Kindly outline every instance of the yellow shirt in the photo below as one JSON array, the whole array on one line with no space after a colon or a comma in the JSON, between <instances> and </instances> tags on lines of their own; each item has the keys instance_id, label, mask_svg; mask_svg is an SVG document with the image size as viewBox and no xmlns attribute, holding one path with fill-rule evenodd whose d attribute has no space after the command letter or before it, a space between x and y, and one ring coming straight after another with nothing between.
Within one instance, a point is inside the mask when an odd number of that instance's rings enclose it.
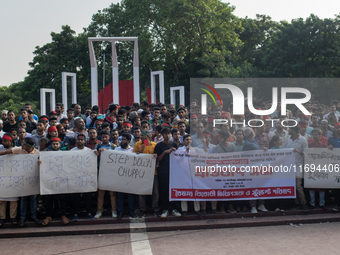
<instances>
[{"instance_id":1,"label":"yellow shirt","mask_svg":"<svg viewBox=\"0 0 340 255\"><path fill-rule=\"evenodd\" d=\"M156 145L157 145L156 143L151 141L150 144L151 145L146 146L143 152L141 153L150 154L154 154L154 150ZM137 142L134 146L134 148L133 152L139 152L141 150L141 146L143 145L142 141ZM155 168L155 175L157 175L157 172Z\"/></svg>"}]
</instances>

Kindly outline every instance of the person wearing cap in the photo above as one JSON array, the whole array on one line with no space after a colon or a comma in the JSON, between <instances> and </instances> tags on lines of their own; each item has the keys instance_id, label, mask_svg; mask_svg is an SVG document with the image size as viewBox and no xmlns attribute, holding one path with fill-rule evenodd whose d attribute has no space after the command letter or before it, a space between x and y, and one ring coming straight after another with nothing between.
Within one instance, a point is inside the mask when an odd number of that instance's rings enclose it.
<instances>
[{"instance_id":1,"label":"person wearing cap","mask_svg":"<svg viewBox=\"0 0 340 255\"><path fill-rule=\"evenodd\" d=\"M19 130L19 128L24 128L26 132L27 127L25 122L23 121L19 121L18 124L17 130ZM26 137L31 137L31 133L26 133Z\"/></svg>"},{"instance_id":2,"label":"person wearing cap","mask_svg":"<svg viewBox=\"0 0 340 255\"><path fill-rule=\"evenodd\" d=\"M301 171L303 164L304 149L308 148L308 144L306 139L300 135L300 129L299 125L294 126L296 127L290 127L289 129L289 133L290 137L288 138L286 143L285 148L291 148L295 149L293 150L295 157L295 163L297 171L296 172L296 193L297 195L295 201L295 207L293 208L297 209L301 207L301 205L304 212L308 212L309 210L307 203L305 198L304 189L302 185L303 172Z\"/></svg>"},{"instance_id":3,"label":"person wearing cap","mask_svg":"<svg viewBox=\"0 0 340 255\"><path fill-rule=\"evenodd\" d=\"M307 142L311 137L312 136L306 133L306 132L308 125L308 123L302 120L301 121L300 120L298 124L300 127L300 135L306 138Z\"/></svg>"},{"instance_id":4,"label":"person wearing cap","mask_svg":"<svg viewBox=\"0 0 340 255\"><path fill-rule=\"evenodd\" d=\"M17 129L17 123L15 119L15 115L14 111L10 110L8 112L8 120L5 124L4 122L3 131L6 132L10 132L10 130L15 129Z\"/></svg>"},{"instance_id":5,"label":"person wearing cap","mask_svg":"<svg viewBox=\"0 0 340 255\"><path fill-rule=\"evenodd\" d=\"M4 110L3 109L1 118L3 122L4 123L8 121L8 110Z\"/></svg>"},{"instance_id":6,"label":"person wearing cap","mask_svg":"<svg viewBox=\"0 0 340 255\"><path fill-rule=\"evenodd\" d=\"M102 120L99 120L95 121L95 127L98 133L100 133L102 130L103 121Z\"/></svg>"},{"instance_id":7,"label":"person wearing cap","mask_svg":"<svg viewBox=\"0 0 340 255\"><path fill-rule=\"evenodd\" d=\"M49 119L49 123L48 127L56 126L58 123L57 118L55 117L50 117Z\"/></svg>"},{"instance_id":8,"label":"person wearing cap","mask_svg":"<svg viewBox=\"0 0 340 255\"><path fill-rule=\"evenodd\" d=\"M30 200L31 219L37 224L41 224L41 219L40 221L37 217L37 207L38 195L33 195L29 196L21 197L20 212L20 217L19 226L22 227L24 226L26 218L28 199ZM0 151L0 157L1 155L14 154L39 154L39 152L34 146L34 140L31 138L25 138L24 143L19 147L10 148L3 151Z\"/></svg>"},{"instance_id":9,"label":"person wearing cap","mask_svg":"<svg viewBox=\"0 0 340 255\"><path fill-rule=\"evenodd\" d=\"M6 213L7 201L9 201L10 205L10 209L9 214L12 224L15 225L17 224L17 218L16 220L17 215L18 197L4 198L0 197L0 228L2 227L4 222L6 218ZM4 151L12 148L12 141L13 139L11 134L7 132L2 137L2 145L0 145L0 151Z\"/></svg>"},{"instance_id":10,"label":"person wearing cap","mask_svg":"<svg viewBox=\"0 0 340 255\"><path fill-rule=\"evenodd\" d=\"M101 133L101 140L102 142L95 147L95 153L98 157L98 168L99 170L100 157L100 153L105 150L115 150L115 145L109 142L110 136L110 132L107 130L102 130ZM97 196L97 210L95 215L94 218L97 219L101 218L104 210L104 204L105 190L98 189ZM111 212L112 218L116 218L117 216L116 192L110 191L109 192L111 204Z\"/></svg>"},{"instance_id":11,"label":"person wearing cap","mask_svg":"<svg viewBox=\"0 0 340 255\"><path fill-rule=\"evenodd\" d=\"M13 147L16 147L18 144L18 134L17 129L11 129L10 132L13 138Z\"/></svg>"},{"instance_id":12,"label":"person wearing cap","mask_svg":"<svg viewBox=\"0 0 340 255\"><path fill-rule=\"evenodd\" d=\"M59 205L60 214L62 223L66 226L69 222L69 220L66 215L67 213L67 203L69 196L69 194L58 194L54 195L44 195L44 198L46 202L46 216L44 220L42 221L42 225L44 226L48 225L51 220L52 222L53 208L53 201L57 201ZM56 137L50 139L51 147L51 152L58 151L60 151L61 142L60 138ZM39 161L40 165L42 164L41 160L40 162Z\"/></svg>"},{"instance_id":13,"label":"person wearing cap","mask_svg":"<svg viewBox=\"0 0 340 255\"><path fill-rule=\"evenodd\" d=\"M77 221L79 219L78 215L80 206L81 194L82 193L74 193L72 194L73 208L74 215L73 217L73 221ZM77 136L76 143L76 147L73 148L69 151L87 150L91 150L91 149L85 146L86 140L86 136L83 134L78 134ZM91 213L91 204L92 192L87 192L89 193L83 193L83 198L85 201L85 209L87 214L87 218L91 220L95 218L93 216ZM79 120L83 121L80 117Z\"/></svg>"},{"instance_id":14,"label":"person wearing cap","mask_svg":"<svg viewBox=\"0 0 340 255\"><path fill-rule=\"evenodd\" d=\"M141 132L141 140L135 143L133 152L138 154L140 153L151 154L155 154L154 152L156 144L156 143L151 141L151 135L148 129L142 129ZM158 179L157 170L155 169L153 188L152 195L152 209L154 210L155 216L160 217L158 204L159 198L159 186ZM146 206L146 195L139 195L139 202L140 212L138 216L141 218L145 216Z\"/></svg>"},{"instance_id":15,"label":"person wearing cap","mask_svg":"<svg viewBox=\"0 0 340 255\"><path fill-rule=\"evenodd\" d=\"M176 151L177 147L176 143L170 141L170 128L164 127L161 132L164 139L162 142L158 143L155 147L154 153L157 154L157 162L158 164L157 171L159 182L159 196L161 204L162 213L161 218L165 218L169 215L169 211L172 211L172 214L177 217L180 217L181 215L175 207L175 202L169 202L169 174L170 170L169 161L169 156L172 151Z\"/></svg>"},{"instance_id":16,"label":"person wearing cap","mask_svg":"<svg viewBox=\"0 0 340 255\"><path fill-rule=\"evenodd\" d=\"M202 133L202 137L201 139L202 143L198 146L199 149L203 149L206 153L213 153L213 151L215 147L216 146L210 143L211 138L211 134L208 130L204 130Z\"/></svg>"},{"instance_id":17,"label":"person wearing cap","mask_svg":"<svg viewBox=\"0 0 340 255\"><path fill-rule=\"evenodd\" d=\"M47 133L48 133L46 137L51 140L50 141L50 142L48 146L48 150L50 151L52 150L51 139L54 138L58 138L58 130L56 126L51 126L50 128L49 126ZM60 143L60 148L64 148L65 146L64 142L62 140Z\"/></svg>"},{"instance_id":18,"label":"person wearing cap","mask_svg":"<svg viewBox=\"0 0 340 255\"><path fill-rule=\"evenodd\" d=\"M113 129L119 130L117 131L120 133L121 133L123 129L124 117L123 115L117 115L116 118L116 126L117 124L116 128Z\"/></svg>"},{"instance_id":19,"label":"person wearing cap","mask_svg":"<svg viewBox=\"0 0 340 255\"><path fill-rule=\"evenodd\" d=\"M120 133L126 133L130 134L133 140L133 137L134 139L133 135L131 135L131 131L132 125L130 121L124 121L123 125L122 126L122 132ZM121 140L122 136L119 136L118 139L119 142L121 142Z\"/></svg>"},{"instance_id":20,"label":"person wearing cap","mask_svg":"<svg viewBox=\"0 0 340 255\"><path fill-rule=\"evenodd\" d=\"M55 111L50 111L48 115L48 118L57 118L58 117L58 113ZM67 118L67 116L64 117Z\"/></svg>"}]
</instances>

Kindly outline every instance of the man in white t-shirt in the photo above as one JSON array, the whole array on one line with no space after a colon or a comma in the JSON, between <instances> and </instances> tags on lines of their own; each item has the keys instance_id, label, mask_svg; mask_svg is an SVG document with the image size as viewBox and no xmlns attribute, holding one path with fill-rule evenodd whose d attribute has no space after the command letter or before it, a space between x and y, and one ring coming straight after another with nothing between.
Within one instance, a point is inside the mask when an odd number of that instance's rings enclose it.
<instances>
[{"instance_id":1,"label":"man in white t-shirt","mask_svg":"<svg viewBox=\"0 0 340 255\"><path fill-rule=\"evenodd\" d=\"M78 219L78 215L80 204L81 197L81 193L73 193L72 195L73 209L74 212L73 221L77 221ZM85 150L91 150L90 148L86 147L85 148L86 138L85 134L78 134L77 137L77 141L76 139L77 146L71 149L70 151ZM91 213L91 193L83 193L83 197L85 201L85 207L87 214L87 218L91 220L95 218L93 216Z\"/></svg>"},{"instance_id":2,"label":"man in white t-shirt","mask_svg":"<svg viewBox=\"0 0 340 255\"><path fill-rule=\"evenodd\" d=\"M134 211L134 195L120 192L116 192L117 200L117 212L118 210L117 218L119 221L122 217L124 212L124 195L127 194L128 198L128 203L130 218L131 219L137 218L137 216ZM120 145L122 145L114 150L119 151L128 152L132 153L134 148L132 148L129 144L131 140L131 135L128 133L122 133L121 137L121 141Z\"/></svg>"}]
</instances>

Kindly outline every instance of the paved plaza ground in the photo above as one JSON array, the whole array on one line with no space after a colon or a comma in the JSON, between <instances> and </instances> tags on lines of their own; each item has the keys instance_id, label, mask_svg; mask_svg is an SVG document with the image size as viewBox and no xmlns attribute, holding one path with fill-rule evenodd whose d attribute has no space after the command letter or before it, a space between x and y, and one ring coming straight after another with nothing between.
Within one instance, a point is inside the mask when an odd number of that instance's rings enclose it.
<instances>
[{"instance_id":1,"label":"paved plaza ground","mask_svg":"<svg viewBox=\"0 0 340 255\"><path fill-rule=\"evenodd\" d=\"M207 254L233 254L244 255L259 254L264 255L269 254L273 254L277 255L282 254L325 254L329 255L336 254L340 254L340 244L339 240L340 228L340 222L332 222L334 223L302 224L280 226L250 227L236 228L197 230L137 233L66 236L50 237L24 238L0 239L1 255L10 254L10 255L19 254L31 255L49 254L67 254L74 255L99 254L104 255L108 254L141 255L146 255L150 254L159 255L179 255L184 254L188 255Z\"/></svg>"}]
</instances>

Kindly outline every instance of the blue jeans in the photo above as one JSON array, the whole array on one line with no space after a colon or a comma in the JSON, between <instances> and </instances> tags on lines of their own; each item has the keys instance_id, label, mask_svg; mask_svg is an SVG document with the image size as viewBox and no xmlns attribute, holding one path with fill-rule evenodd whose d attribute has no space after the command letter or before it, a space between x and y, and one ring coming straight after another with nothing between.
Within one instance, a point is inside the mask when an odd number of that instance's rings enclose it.
<instances>
[{"instance_id":1,"label":"blue jeans","mask_svg":"<svg viewBox=\"0 0 340 255\"><path fill-rule=\"evenodd\" d=\"M118 213L124 211L124 195L127 193L116 192L117 200L117 209ZM130 214L134 212L134 195L132 194L127 194L128 196L128 202L129 212Z\"/></svg>"},{"instance_id":2,"label":"blue jeans","mask_svg":"<svg viewBox=\"0 0 340 255\"><path fill-rule=\"evenodd\" d=\"M31 218L37 218L37 209L38 195L33 195L29 196L21 197L20 208L20 218L22 219L26 219L26 215L28 202L28 198L30 201L30 206L31 214Z\"/></svg>"},{"instance_id":3,"label":"blue jeans","mask_svg":"<svg viewBox=\"0 0 340 255\"><path fill-rule=\"evenodd\" d=\"M320 191L322 190L318 191L319 193L319 205L322 206L325 204L325 191ZM310 197L311 201L310 200L310 205L315 206L315 190L309 190Z\"/></svg>"}]
</instances>

